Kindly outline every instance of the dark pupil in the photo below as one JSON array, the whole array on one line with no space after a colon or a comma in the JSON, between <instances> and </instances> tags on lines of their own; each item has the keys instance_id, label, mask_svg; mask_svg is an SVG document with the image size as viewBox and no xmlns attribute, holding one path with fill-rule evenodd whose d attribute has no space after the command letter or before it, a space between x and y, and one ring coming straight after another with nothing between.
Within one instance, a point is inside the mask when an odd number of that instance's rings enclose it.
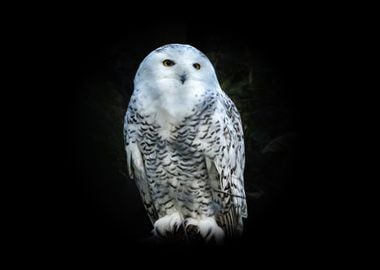
<instances>
[{"instance_id":1,"label":"dark pupil","mask_svg":"<svg viewBox=\"0 0 380 270\"><path fill-rule=\"evenodd\" d=\"M195 63L197 64L193 64L194 68L199 69L200 65L199 67L199 64Z\"/></svg>"},{"instance_id":2,"label":"dark pupil","mask_svg":"<svg viewBox=\"0 0 380 270\"><path fill-rule=\"evenodd\" d=\"M172 65L172 61L168 60L166 61L166 65L171 66Z\"/></svg>"}]
</instances>

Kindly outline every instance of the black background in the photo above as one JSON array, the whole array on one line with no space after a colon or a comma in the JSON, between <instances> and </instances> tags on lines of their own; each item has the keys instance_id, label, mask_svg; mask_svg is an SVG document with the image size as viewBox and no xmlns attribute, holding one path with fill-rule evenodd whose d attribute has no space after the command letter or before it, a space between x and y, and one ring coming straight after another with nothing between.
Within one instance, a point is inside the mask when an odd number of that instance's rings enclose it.
<instances>
[{"instance_id":1,"label":"black background","mask_svg":"<svg viewBox=\"0 0 380 270\"><path fill-rule=\"evenodd\" d=\"M364 151L373 151L370 128L377 125L370 118L374 107L369 92L373 92L373 86L363 87L371 75L371 64L358 63L361 57L372 63L374 59L366 38L375 16L364 16L358 6L288 3L215 3L178 2L174 3L126 3L113 9L96 3L78 5L43 4L19 5L12 11L5 8L3 42L4 80L10 84L2 87L3 152L4 225L5 249L15 254L15 262L47 261L52 258L57 265L74 257L96 264L103 254L120 254L125 265L134 268L130 261L172 267L167 261L174 258L183 265L196 266L199 260L235 267L242 262L254 267L259 262L308 266L327 258L336 258L343 245L350 250L356 233L369 231L355 226L364 223L368 204L362 207L360 195L366 196L371 189L361 181L372 177L363 177L372 165ZM279 171L276 179L281 180L279 189L264 200L248 201L249 215L242 241L223 248L175 247L148 247L140 242L151 228L140 202L135 185L114 167L112 151L122 148L94 144L94 136L122 146L121 137L108 138L109 130L117 132L119 127L105 125L104 118L96 117L105 111L102 105L109 99L111 106L115 100L103 95L103 102L96 104L99 94L111 89L126 89L118 105L127 105L134 73L138 64L151 50L170 42L187 42L206 53L220 44L233 56L248 47L263 64L275 71L275 78L280 78L281 102L291 113L292 127L299 135L297 152L290 161L289 171ZM263 160L249 157L254 167L270 171L273 166ZM133 62L125 61L122 52L133 58ZM341 261L351 262L347 252ZM117 168L124 164L118 159ZM356 250L364 245L355 245Z\"/></svg>"},{"instance_id":2,"label":"black background","mask_svg":"<svg viewBox=\"0 0 380 270\"><path fill-rule=\"evenodd\" d=\"M315 122L318 117L313 109L320 96L316 91L315 72L319 67L316 60L323 52L321 45L307 33L311 28L306 29L297 21L288 20L264 21L260 23L248 17L231 22L193 17L180 18L173 24L164 12L164 20L138 21L108 16L102 20L97 18L85 19L60 25L63 32L58 39L59 47L54 53L60 61L58 83L63 87L54 94L53 112L46 121L49 125L49 134L59 134L51 143L49 169L55 182L60 182L58 186L48 190L52 199L59 198L58 207L47 211L56 217L46 227L46 231L52 229L53 242L68 246L73 252L113 251L122 252L128 249L165 253L169 250L182 253L177 247L160 248L147 246L141 242L149 233L151 226L142 206L134 183L119 172L114 172L109 155L102 155L106 150L98 148L89 138L90 127L96 126L96 121L87 110L88 100L93 98L92 86L103 85L105 80L112 81L126 89L123 98L124 106L128 102L134 74L139 62L152 50L166 43L188 43L203 51L219 43L227 46L230 52L239 51L241 47L251 48L262 62L273 69L281 80L282 98L292 113L292 126L299 134L297 148L287 173L279 176L285 184L265 202L249 203L249 214L243 239L221 250L247 251L249 261L249 254L261 255L308 254L307 246L315 240L316 234L311 228L316 226L316 212L311 203L318 181L318 172L311 173L317 155L321 154L318 142L309 142L318 137L318 131L315 127ZM130 66L126 61L120 70L118 64L125 50L133 59ZM62 141L59 157L55 152L57 148L56 140ZM203 249L181 246L196 253ZM57 118L65 125L55 125Z\"/></svg>"}]
</instances>

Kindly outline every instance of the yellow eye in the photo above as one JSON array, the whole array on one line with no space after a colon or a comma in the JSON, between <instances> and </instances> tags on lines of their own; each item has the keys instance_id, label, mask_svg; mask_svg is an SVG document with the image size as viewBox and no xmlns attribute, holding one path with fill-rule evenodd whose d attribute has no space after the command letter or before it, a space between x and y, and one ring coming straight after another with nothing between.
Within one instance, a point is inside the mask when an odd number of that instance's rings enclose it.
<instances>
[{"instance_id":1,"label":"yellow eye","mask_svg":"<svg viewBox=\"0 0 380 270\"><path fill-rule=\"evenodd\" d=\"M165 67L169 67L175 65L175 64L176 63L171 60L167 59L162 62Z\"/></svg>"},{"instance_id":2,"label":"yellow eye","mask_svg":"<svg viewBox=\"0 0 380 270\"><path fill-rule=\"evenodd\" d=\"M193 66L195 69L199 70L201 67L202 66L198 63L194 63Z\"/></svg>"}]
</instances>

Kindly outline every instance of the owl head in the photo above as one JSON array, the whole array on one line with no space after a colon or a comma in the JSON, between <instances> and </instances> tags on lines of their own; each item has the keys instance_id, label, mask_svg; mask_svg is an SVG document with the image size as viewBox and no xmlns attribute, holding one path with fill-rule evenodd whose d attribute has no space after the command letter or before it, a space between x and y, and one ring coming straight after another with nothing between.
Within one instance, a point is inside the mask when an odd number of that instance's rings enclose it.
<instances>
[{"instance_id":1,"label":"owl head","mask_svg":"<svg viewBox=\"0 0 380 270\"><path fill-rule=\"evenodd\" d=\"M153 89L160 92L173 94L180 93L187 90L209 88L215 89L220 87L213 66L207 57L197 49L189 45L179 44L168 44L153 51L144 59L140 65L135 77L135 88Z\"/></svg>"}]
</instances>

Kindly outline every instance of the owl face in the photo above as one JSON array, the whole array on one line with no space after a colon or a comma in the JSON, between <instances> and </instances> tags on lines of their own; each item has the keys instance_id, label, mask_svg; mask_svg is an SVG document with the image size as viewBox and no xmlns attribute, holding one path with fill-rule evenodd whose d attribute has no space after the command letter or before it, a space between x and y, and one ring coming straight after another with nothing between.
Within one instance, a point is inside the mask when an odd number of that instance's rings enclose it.
<instances>
[{"instance_id":1,"label":"owl face","mask_svg":"<svg viewBox=\"0 0 380 270\"><path fill-rule=\"evenodd\" d=\"M135 78L135 88L152 88L163 93L170 92L170 94L181 93L185 91L197 88L215 88L220 84L218 84L214 69L208 58L202 53L192 46L179 44L169 44L155 50L148 55L141 64Z\"/></svg>"},{"instance_id":2,"label":"owl face","mask_svg":"<svg viewBox=\"0 0 380 270\"><path fill-rule=\"evenodd\" d=\"M193 47L188 45L176 44L170 44L159 48L150 53L142 62L136 74L134 84L134 98L137 108L143 113L156 115L160 126L169 129L167 125L179 123L185 117L194 113L194 109L196 105L202 103L207 97L208 91L218 91L220 88L213 66L205 55Z\"/></svg>"}]
</instances>

